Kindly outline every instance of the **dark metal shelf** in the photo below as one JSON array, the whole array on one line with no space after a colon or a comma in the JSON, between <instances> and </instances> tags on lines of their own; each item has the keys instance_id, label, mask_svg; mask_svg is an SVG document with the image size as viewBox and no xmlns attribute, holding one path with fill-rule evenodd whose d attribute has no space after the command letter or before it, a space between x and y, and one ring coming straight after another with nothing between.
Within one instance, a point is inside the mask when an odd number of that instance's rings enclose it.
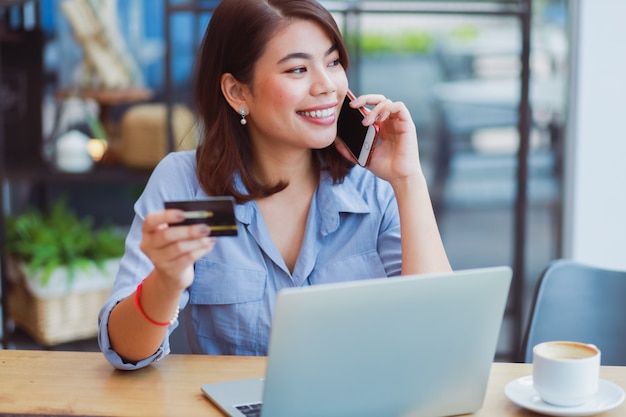
<instances>
[{"instance_id":1,"label":"dark metal shelf","mask_svg":"<svg viewBox=\"0 0 626 417\"><path fill-rule=\"evenodd\" d=\"M152 171L131 168L118 164L103 164L95 165L90 171L82 173L70 173L57 171L39 162L22 163L17 166L10 163L0 169L0 186L12 183L26 183L40 190L47 190L56 185L77 184L101 185L118 183L125 184L135 184L140 186L146 183ZM1 301L2 317L2 332L0 340L0 348L5 348L9 345L13 331L9 325L7 302L8 283L6 277L6 268L4 260L5 219L4 200L0 195L0 202L2 206L0 210L0 256L3 260L0 264Z\"/></svg>"},{"instance_id":2,"label":"dark metal shelf","mask_svg":"<svg viewBox=\"0 0 626 417\"><path fill-rule=\"evenodd\" d=\"M527 13L527 8L525 4L516 0L492 1L419 1L412 2L406 1L338 1L329 0L320 2L331 12L356 13L375 13L380 14L399 13L444 14L467 15L519 15ZM166 7L166 13L189 12L201 13L213 11L221 1L217 0L190 0L181 2L167 2Z\"/></svg>"},{"instance_id":3,"label":"dark metal shelf","mask_svg":"<svg viewBox=\"0 0 626 417\"><path fill-rule=\"evenodd\" d=\"M129 182L141 184L146 182L151 174L151 170L134 169L121 165L96 165L89 171L81 173L71 173L58 171L39 164L23 164L19 167L14 167L8 166L0 174L6 181L24 181L46 183L75 182L94 182L98 183L113 182Z\"/></svg>"},{"instance_id":4,"label":"dark metal shelf","mask_svg":"<svg viewBox=\"0 0 626 417\"><path fill-rule=\"evenodd\" d=\"M80 173L60 172L47 165L36 156L41 146L41 139L30 132L21 136L19 144L8 150L4 139L8 139L5 130L5 113L0 109L0 189L0 251L0 305L2 313L2 326L0 342L0 349L7 346L12 332L10 328L6 298L8 287L6 276L6 262L4 262L5 220L5 187L14 183L27 184L37 191L45 193L53 186L78 183L91 185L120 184L143 185L147 182L152 170L134 169L118 163L104 162L97 164L88 172ZM21 34L36 32L40 25L39 0L0 0L0 37L13 42L20 39ZM95 94L105 105L113 105L130 100L139 100L147 98L152 93L142 90L134 90L104 94L98 91L86 93ZM0 81L2 81L3 71L7 64L0 55ZM41 63L31 64L30 68L38 67Z\"/></svg>"}]
</instances>

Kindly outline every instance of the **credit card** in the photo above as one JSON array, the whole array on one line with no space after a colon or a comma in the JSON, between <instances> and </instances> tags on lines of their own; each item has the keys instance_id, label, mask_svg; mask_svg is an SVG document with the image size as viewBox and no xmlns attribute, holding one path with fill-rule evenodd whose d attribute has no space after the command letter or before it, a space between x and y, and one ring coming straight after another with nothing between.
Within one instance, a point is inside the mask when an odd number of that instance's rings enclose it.
<instances>
[{"instance_id":1,"label":"credit card","mask_svg":"<svg viewBox=\"0 0 626 417\"><path fill-rule=\"evenodd\" d=\"M183 222L172 224L173 226L184 225L188 225L204 223L210 226L211 230L211 236L236 236L238 233L234 210L235 201L233 197L227 196L221 197L210 197L210 199L189 201L173 201L165 202L165 209L175 208L185 211L185 219Z\"/></svg>"}]
</instances>

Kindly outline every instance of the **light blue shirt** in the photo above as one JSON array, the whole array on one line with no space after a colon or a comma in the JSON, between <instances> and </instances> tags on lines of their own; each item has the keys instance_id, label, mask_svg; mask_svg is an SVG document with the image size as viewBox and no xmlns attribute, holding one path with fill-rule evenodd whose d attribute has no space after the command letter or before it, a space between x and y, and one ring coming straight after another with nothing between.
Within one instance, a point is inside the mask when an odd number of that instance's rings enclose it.
<instances>
[{"instance_id":1,"label":"light blue shirt","mask_svg":"<svg viewBox=\"0 0 626 417\"><path fill-rule=\"evenodd\" d=\"M399 275L401 271L400 225L396 200L390 184L356 165L341 184L333 184L327 173L322 173L318 187L313 197L306 224L305 235L293 273L289 271L269 234L255 201L236 206L235 211L238 224L238 236L218 238L214 250L195 263L195 277L193 283L184 293L180 303L182 309L179 321L187 330L190 348L193 353L228 355L266 355L273 310L278 292L284 288ZM141 228L146 214L163 208L164 201L194 200L207 198L196 177L195 151L171 153L156 167L143 193L135 205L135 215L126 242L126 251L110 297L101 310L99 318L99 343L104 356L118 369L133 369L147 366L170 352L168 337L152 356L137 363L127 363L112 349L107 332L108 317L114 306L135 291L138 284L154 267L139 247L142 236ZM175 323L170 328L170 332L179 324Z\"/></svg>"}]
</instances>

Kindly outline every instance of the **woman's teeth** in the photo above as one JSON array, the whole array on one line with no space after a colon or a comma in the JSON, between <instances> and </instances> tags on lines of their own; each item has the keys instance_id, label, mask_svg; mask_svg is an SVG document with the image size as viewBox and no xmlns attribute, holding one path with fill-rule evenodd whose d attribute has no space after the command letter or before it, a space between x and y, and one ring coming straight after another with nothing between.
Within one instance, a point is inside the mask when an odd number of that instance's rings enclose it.
<instances>
[{"instance_id":1,"label":"woman's teeth","mask_svg":"<svg viewBox=\"0 0 626 417\"><path fill-rule=\"evenodd\" d=\"M335 108L327 108L329 109L317 110L309 112L307 111L303 112L299 112L302 114L306 117L317 118L323 118L328 117L334 114Z\"/></svg>"}]
</instances>

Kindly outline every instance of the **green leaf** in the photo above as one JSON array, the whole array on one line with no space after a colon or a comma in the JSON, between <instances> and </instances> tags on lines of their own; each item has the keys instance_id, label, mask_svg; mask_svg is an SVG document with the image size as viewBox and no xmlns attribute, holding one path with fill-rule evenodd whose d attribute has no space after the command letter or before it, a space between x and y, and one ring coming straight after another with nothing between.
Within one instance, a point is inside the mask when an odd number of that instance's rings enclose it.
<instances>
[{"instance_id":1,"label":"green leaf","mask_svg":"<svg viewBox=\"0 0 626 417\"><path fill-rule=\"evenodd\" d=\"M85 269L92 261L102 265L105 260L122 256L124 249L124 236L110 226L95 228L93 221L89 216L80 218L68 208L65 199L58 199L47 213L32 208L17 216L8 216L6 223L7 227L6 232L7 237L6 252L25 264L29 273L33 274L37 271L42 271L40 284L45 285L49 282L53 270L61 266L68 266L68 286L73 283L76 269Z\"/></svg>"}]
</instances>

